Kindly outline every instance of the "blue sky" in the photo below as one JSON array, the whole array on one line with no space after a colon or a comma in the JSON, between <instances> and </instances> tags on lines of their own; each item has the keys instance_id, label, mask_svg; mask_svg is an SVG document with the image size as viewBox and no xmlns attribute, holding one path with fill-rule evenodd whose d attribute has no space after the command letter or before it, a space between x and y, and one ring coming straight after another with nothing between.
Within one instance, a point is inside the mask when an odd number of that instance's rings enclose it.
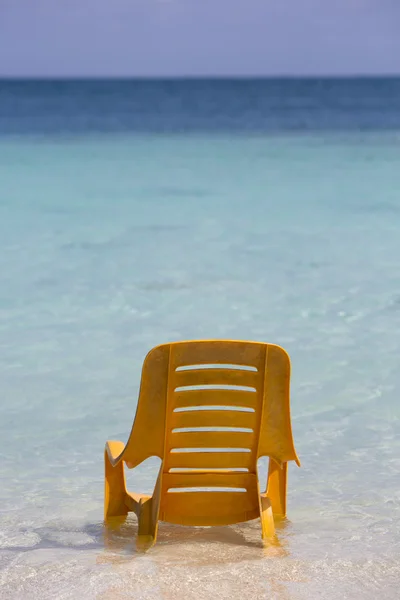
<instances>
[{"instance_id":1,"label":"blue sky","mask_svg":"<svg viewBox=\"0 0 400 600\"><path fill-rule=\"evenodd\" d=\"M400 0L0 0L0 76L98 76L250 75L377 74L400 73Z\"/></svg>"}]
</instances>

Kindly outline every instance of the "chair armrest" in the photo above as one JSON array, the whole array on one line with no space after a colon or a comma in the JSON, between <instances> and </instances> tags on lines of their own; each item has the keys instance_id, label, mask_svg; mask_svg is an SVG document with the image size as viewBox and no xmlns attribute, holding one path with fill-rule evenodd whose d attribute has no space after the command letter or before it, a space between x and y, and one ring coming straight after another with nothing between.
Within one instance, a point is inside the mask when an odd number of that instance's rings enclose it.
<instances>
[{"instance_id":1,"label":"chair armrest","mask_svg":"<svg viewBox=\"0 0 400 600\"><path fill-rule=\"evenodd\" d=\"M125 444L120 441L110 441L112 440L106 442L105 450L108 455L110 463L115 466L119 463L122 458L125 448Z\"/></svg>"}]
</instances>

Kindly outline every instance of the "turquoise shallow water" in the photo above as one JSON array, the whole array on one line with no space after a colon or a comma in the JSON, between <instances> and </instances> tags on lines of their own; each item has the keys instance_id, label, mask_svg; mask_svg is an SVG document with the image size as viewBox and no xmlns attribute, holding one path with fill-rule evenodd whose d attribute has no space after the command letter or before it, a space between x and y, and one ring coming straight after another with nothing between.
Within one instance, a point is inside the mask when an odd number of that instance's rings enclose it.
<instances>
[{"instance_id":1,"label":"turquoise shallow water","mask_svg":"<svg viewBox=\"0 0 400 600\"><path fill-rule=\"evenodd\" d=\"M265 599L397 598L400 579L400 407L399 403L400 247L400 138L396 130L377 129L369 131L233 132L145 132L25 135L9 132L0 138L0 442L0 597L10 599L140 598L195 599L251 597ZM161 525L158 545L146 555L136 554L134 517L117 533L106 533L102 528L103 446L107 438L126 440L134 414L142 360L152 346L165 341L210 337L263 340L283 345L293 358L292 415L295 442L303 466L290 468L288 521L278 529L276 544L262 548L257 522L227 528L191 529ZM150 491L158 463L153 460L127 475L130 488Z\"/></svg>"}]
</instances>

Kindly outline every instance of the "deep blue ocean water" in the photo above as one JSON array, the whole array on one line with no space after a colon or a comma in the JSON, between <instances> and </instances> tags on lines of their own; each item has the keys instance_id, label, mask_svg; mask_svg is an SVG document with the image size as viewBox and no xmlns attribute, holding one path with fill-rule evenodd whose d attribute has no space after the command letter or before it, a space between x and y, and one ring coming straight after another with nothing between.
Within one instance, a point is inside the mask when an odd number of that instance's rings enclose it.
<instances>
[{"instance_id":1,"label":"deep blue ocean water","mask_svg":"<svg viewBox=\"0 0 400 600\"><path fill-rule=\"evenodd\" d=\"M226 133L259 134L291 132L346 131L388 131L400 128L400 78L318 79L229 79L178 80L174 79L154 80L51 80L35 81L3 80L0 84L0 133L19 135L49 135L70 134L82 136L89 133L201 133L205 134Z\"/></svg>"},{"instance_id":2,"label":"deep blue ocean water","mask_svg":"<svg viewBox=\"0 0 400 600\"><path fill-rule=\"evenodd\" d=\"M264 599L398 598L400 542L400 79L271 80L1 81L0 93L0 597L9 599L174 598L197 599L250 597ZM127 439L134 414L142 361L148 349L161 342L212 337L261 340L284 345L292 359L292 425L302 469L290 465L288 522L278 530L276 544L262 548L258 521L229 528L191 529L161 525L158 545L144 556L136 553L134 517L117 535L106 536L102 524L104 440ZM150 491L158 465L152 461L127 474L131 490Z\"/></svg>"}]
</instances>

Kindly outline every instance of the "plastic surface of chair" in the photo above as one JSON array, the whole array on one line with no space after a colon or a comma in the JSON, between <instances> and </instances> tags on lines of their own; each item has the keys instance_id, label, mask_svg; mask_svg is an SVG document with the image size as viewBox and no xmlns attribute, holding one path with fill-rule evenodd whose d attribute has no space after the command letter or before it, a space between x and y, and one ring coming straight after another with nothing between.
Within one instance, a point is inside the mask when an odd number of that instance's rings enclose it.
<instances>
[{"instance_id":1,"label":"plastic surface of chair","mask_svg":"<svg viewBox=\"0 0 400 600\"><path fill-rule=\"evenodd\" d=\"M263 539L274 535L274 516L285 517L286 510L287 462L294 461L300 465L294 446L291 427L289 398L290 384L290 361L286 352L277 345L243 341L210 340L177 342L158 346L150 351L144 361L136 414L128 442L107 441L105 451L105 520L125 515L132 510L138 517L138 546L149 548L156 540L159 521L192 526L226 525L260 518ZM123 465L132 469L151 456L158 456L162 461L153 496L127 492ZM267 490L260 490L257 468L258 459L264 456L270 457Z\"/></svg>"}]
</instances>

